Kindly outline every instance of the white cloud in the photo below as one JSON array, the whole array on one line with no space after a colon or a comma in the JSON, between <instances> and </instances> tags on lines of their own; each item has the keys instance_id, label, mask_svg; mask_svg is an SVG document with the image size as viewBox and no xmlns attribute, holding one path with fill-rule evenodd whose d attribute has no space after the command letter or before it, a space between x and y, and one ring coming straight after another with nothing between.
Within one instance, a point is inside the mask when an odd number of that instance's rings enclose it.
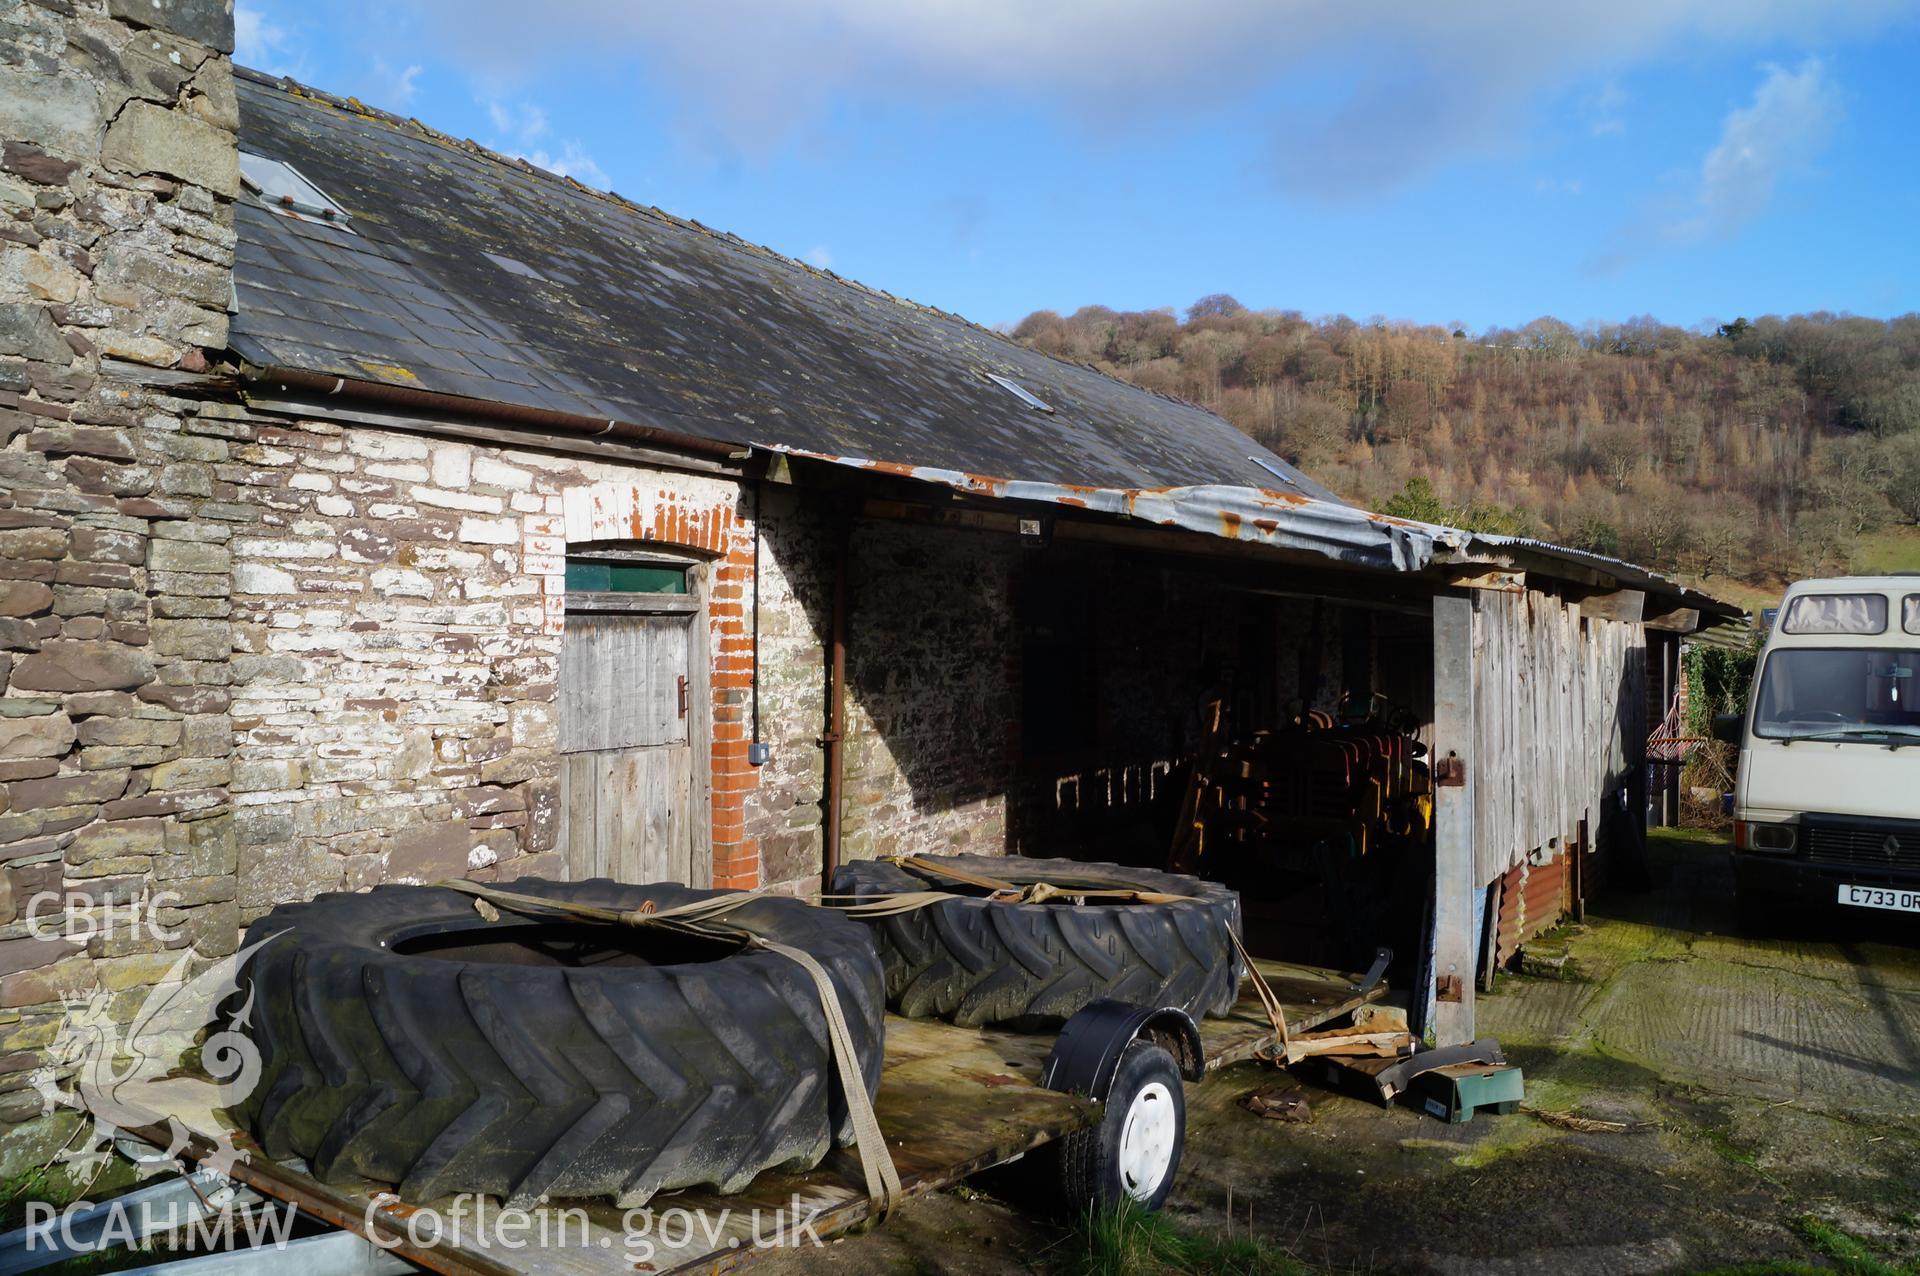
<instances>
[{"instance_id":1,"label":"white cloud","mask_svg":"<svg viewBox=\"0 0 1920 1276\"><path fill-rule=\"evenodd\" d=\"M1720 139L1702 161L1692 212L1669 229L1674 238L1729 237L1768 207L1781 180L1805 173L1828 145L1841 113L1839 95L1819 58L1809 58L1795 71L1770 65L1750 104L1727 114Z\"/></svg>"},{"instance_id":2,"label":"white cloud","mask_svg":"<svg viewBox=\"0 0 1920 1276\"><path fill-rule=\"evenodd\" d=\"M564 144L557 154L539 148L529 152L517 151L511 153L537 167L564 177L570 177L583 184L602 190L610 190L612 186L611 178L578 143L570 141Z\"/></svg>"},{"instance_id":3,"label":"white cloud","mask_svg":"<svg viewBox=\"0 0 1920 1276\"><path fill-rule=\"evenodd\" d=\"M385 61L375 60L369 73L366 92L369 100L375 105L388 110L400 111L410 104L417 91L417 78L424 72L420 64L410 64L397 69Z\"/></svg>"},{"instance_id":4,"label":"white cloud","mask_svg":"<svg viewBox=\"0 0 1920 1276\"><path fill-rule=\"evenodd\" d=\"M1629 95L1615 80L1607 79L1588 104L1589 134L1594 137L1618 136L1625 132L1625 123L1622 112L1631 99Z\"/></svg>"},{"instance_id":5,"label":"white cloud","mask_svg":"<svg viewBox=\"0 0 1920 1276\"><path fill-rule=\"evenodd\" d=\"M1026 0L721 0L705 5L640 5L627 0L555 0L530 24L522 0L413 0L438 47L479 77L508 80L599 57L634 65L683 103L682 127L725 151L760 153L816 126L839 101L897 103L958 109L1011 96L1044 103L1091 129L1119 138L1139 127L1234 107L1299 86L1297 105L1272 118L1265 160L1282 182L1300 192L1333 197L1364 195L1394 186L1443 164L1511 147L1535 126L1538 101L1571 80L1607 76L1650 59L1805 37L1832 41L1911 17L1910 0L1616 0L1608 5L1492 0L1461 6L1419 0L1192 0L1113 0L1042 4ZM1603 113L1593 124L1606 133L1616 117Z\"/></svg>"},{"instance_id":6,"label":"white cloud","mask_svg":"<svg viewBox=\"0 0 1920 1276\"><path fill-rule=\"evenodd\" d=\"M486 104L491 123L498 133L515 137L524 142L530 142L546 134L549 120L544 109L534 103L509 103L495 99Z\"/></svg>"},{"instance_id":7,"label":"white cloud","mask_svg":"<svg viewBox=\"0 0 1920 1276\"><path fill-rule=\"evenodd\" d=\"M603 190L611 190L612 180L578 141L568 140L555 150L535 145L549 130L549 118L544 108L532 102L514 102L492 99L485 103L489 120L497 135L489 144L494 148L546 170Z\"/></svg>"},{"instance_id":8,"label":"white cloud","mask_svg":"<svg viewBox=\"0 0 1920 1276\"><path fill-rule=\"evenodd\" d=\"M809 264L820 270L826 270L831 267L833 260L832 254L825 245L816 245L806 251L803 259Z\"/></svg>"},{"instance_id":9,"label":"white cloud","mask_svg":"<svg viewBox=\"0 0 1920 1276\"><path fill-rule=\"evenodd\" d=\"M234 10L235 38L234 60L242 65L263 70L271 74L287 74L286 70L279 65L289 48L290 34L286 29L273 22L259 8L240 3Z\"/></svg>"}]
</instances>

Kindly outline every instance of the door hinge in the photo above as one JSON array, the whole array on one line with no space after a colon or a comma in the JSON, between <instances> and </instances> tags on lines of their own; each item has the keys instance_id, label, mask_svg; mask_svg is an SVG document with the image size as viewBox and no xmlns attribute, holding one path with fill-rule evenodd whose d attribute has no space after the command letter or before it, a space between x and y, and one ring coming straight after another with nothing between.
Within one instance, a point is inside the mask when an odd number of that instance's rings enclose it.
<instances>
[{"instance_id":1,"label":"door hinge","mask_svg":"<svg viewBox=\"0 0 1920 1276\"><path fill-rule=\"evenodd\" d=\"M680 675L677 680L678 715L682 720L688 716L689 708L689 681L687 675Z\"/></svg>"},{"instance_id":2,"label":"door hinge","mask_svg":"<svg viewBox=\"0 0 1920 1276\"><path fill-rule=\"evenodd\" d=\"M1450 752L1445 758L1436 759L1433 770L1433 783L1440 787L1460 787L1466 784L1466 762L1455 753Z\"/></svg>"}]
</instances>

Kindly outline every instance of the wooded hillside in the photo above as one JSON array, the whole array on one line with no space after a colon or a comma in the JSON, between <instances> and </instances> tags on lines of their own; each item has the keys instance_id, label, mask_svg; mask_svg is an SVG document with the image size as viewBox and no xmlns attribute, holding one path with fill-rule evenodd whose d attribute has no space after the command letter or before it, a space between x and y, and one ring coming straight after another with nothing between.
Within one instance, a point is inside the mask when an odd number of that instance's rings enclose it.
<instances>
[{"instance_id":1,"label":"wooded hillside","mask_svg":"<svg viewBox=\"0 0 1920 1276\"><path fill-rule=\"evenodd\" d=\"M1758 584L1854 567L1865 536L1920 520L1920 314L1884 321L1826 314L1735 321L1708 335L1641 319L1579 330L1552 318L1488 332L1245 309L1228 296L1195 302L1184 322L1168 311L1120 312L1093 305L1068 316L1041 310L1021 321L1013 335L1032 346L1208 406L1350 499L1390 512L1487 530L1532 534L1699 578Z\"/></svg>"}]
</instances>

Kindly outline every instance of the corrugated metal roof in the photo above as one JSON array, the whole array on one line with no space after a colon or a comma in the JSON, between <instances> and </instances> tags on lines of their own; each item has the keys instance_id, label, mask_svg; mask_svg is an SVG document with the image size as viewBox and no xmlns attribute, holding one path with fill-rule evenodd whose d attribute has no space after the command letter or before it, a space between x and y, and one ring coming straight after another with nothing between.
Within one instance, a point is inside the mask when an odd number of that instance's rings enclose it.
<instances>
[{"instance_id":1,"label":"corrugated metal roof","mask_svg":"<svg viewBox=\"0 0 1920 1276\"><path fill-rule=\"evenodd\" d=\"M1029 349L997 332L844 280L737 239L585 187L400 119L250 72L240 73L241 144L248 152L292 164L351 216L355 233L274 214L246 199L236 205L236 312L230 345L248 362L647 426L728 442L888 457L962 471L1125 487L1271 482L1255 455L1295 492L1329 502L1339 499L1213 413ZM988 377L1006 377L1053 409L1039 412Z\"/></svg>"},{"instance_id":2,"label":"corrugated metal roof","mask_svg":"<svg viewBox=\"0 0 1920 1276\"><path fill-rule=\"evenodd\" d=\"M1457 548L1465 534L1442 527L1375 514L1341 503L1239 485L1200 485L1152 488L1118 488L1009 479L933 467L788 449L787 454L937 484L966 494L1000 500L1044 503L1245 542L1318 553L1351 565L1398 571L1417 571L1429 565L1439 548Z\"/></svg>"},{"instance_id":3,"label":"corrugated metal roof","mask_svg":"<svg viewBox=\"0 0 1920 1276\"><path fill-rule=\"evenodd\" d=\"M1593 569L1612 577L1623 586L1671 597L1717 616L1733 617L1746 615L1742 609L1697 590L1692 589L1662 574L1621 559L1532 538L1462 531L1467 541L1464 551L1467 556L1475 558L1499 558L1511 551L1519 551L1569 564Z\"/></svg>"},{"instance_id":4,"label":"corrugated metal roof","mask_svg":"<svg viewBox=\"0 0 1920 1276\"><path fill-rule=\"evenodd\" d=\"M1293 494L1237 485L1199 485L1163 488L1119 488L1013 480L945 469L787 448L788 454L935 484L976 497L1053 505L1244 542L1315 553L1355 567L1413 573L1436 563L1507 566L1514 551L1603 573L1624 587L1642 589L1718 615L1740 615L1740 610L1661 575L1622 560L1528 538L1490 535L1368 512L1355 507Z\"/></svg>"}]
</instances>

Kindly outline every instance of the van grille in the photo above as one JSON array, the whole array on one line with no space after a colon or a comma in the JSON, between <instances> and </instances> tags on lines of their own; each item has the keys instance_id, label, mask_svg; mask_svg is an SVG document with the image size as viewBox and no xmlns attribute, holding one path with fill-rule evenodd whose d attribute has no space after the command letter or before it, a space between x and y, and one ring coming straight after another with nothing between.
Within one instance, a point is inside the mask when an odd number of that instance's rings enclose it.
<instances>
[{"instance_id":1,"label":"van grille","mask_svg":"<svg viewBox=\"0 0 1920 1276\"><path fill-rule=\"evenodd\" d=\"M1882 870L1896 869L1920 870L1920 824L1900 827L1858 828L1812 826L1804 828L1807 857L1812 862Z\"/></svg>"}]
</instances>

